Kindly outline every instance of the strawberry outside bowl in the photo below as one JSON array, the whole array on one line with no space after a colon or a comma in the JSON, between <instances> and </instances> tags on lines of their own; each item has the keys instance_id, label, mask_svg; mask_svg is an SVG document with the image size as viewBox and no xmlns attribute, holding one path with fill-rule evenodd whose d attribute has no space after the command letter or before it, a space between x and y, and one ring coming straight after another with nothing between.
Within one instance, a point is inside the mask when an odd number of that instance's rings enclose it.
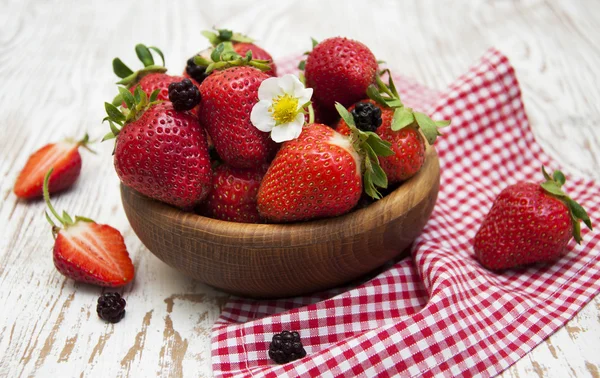
<instances>
[{"instance_id":1,"label":"strawberry outside bowl","mask_svg":"<svg viewBox=\"0 0 600 378\"><path fill-rule=\"evenodd\" d=\"M402 254L423 229L435 205L439 188L439 162L434 147L427 147L424 165L418 173L382 199L368 206L334 218L286 224L250 224L221 221L186 212L146 197L121 184L121 194L125 212L134 231L146 247L162 261L186 275L227 292L242 296L258 298L280 298L315 292L347 283L371 271Z\"/></svg>"}]
</instances>

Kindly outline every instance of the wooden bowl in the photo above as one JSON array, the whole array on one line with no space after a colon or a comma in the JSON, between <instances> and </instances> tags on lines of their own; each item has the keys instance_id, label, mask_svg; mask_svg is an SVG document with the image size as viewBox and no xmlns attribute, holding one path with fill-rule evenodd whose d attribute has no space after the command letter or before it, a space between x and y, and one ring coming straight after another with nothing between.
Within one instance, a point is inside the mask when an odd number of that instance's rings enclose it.
<instances>
[{"instance_id":1,"label":"wooden bowl","mask_svg":"<svg viewBox=\"0 0 600 378\"><path fill-rule=\"evenodd\" d=\"M122 202L131 226L146 247L161 260L185 274L209 285L237 295L262 298L284 297L313 292L343 284L373 270L403 252L423 229L434 207L439 187L439 162L434 148L428 148L424 165L419 173L384 198L362 209L334 218L291 224L246 224L222 221L184 212L170 206L148 198L125 186L121 186Z\"/></svg>"}]
</instances>

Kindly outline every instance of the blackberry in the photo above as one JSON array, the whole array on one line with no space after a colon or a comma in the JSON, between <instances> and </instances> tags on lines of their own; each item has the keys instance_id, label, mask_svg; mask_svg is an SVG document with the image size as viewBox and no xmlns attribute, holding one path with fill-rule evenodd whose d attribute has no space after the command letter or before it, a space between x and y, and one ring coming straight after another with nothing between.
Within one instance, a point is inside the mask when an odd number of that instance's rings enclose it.
<instances>
[{"instance_id":1,"label":"blackberry","mask_svg":"<svg viewBox=\"0 0 600 378\"><path fill-rule=\"evenodd\" d=\"M382 122L381 115L381 109L375 105L369 102L358 102L355 106L351 113L354 119L357 128L363 131L370 131L374 132L380 126Z\"/></svg>"},{"instance_id":2,"label":"blackberry","mask_svg":"<svg viewBox=\"0 0 600 378\"><path fill-rule=\"evenodd\" d=\"M113 292L107 292L98 298L97 305L97 313L100 318L107 321L112 323L116 323L123 319L125 312L126 301L121 297L119 293Z\"/></svg>"},{"instance_id":3,"label":"blackberry","mask_svg":"<svg viewBox=\"0 0 600 378\"><path fill-rule=\"evenodd\" d=\"M283 364L305 357L306 353L300 340L299 332L284 331L274 335L270 344L268 356L278 364Z\"/></svg>"},{"instance_id":4,"label":"blackberry","mask_svg":"<svg viewBox=\"0 0 600 378\"><path fill-rule=\"evenodd\" d=\"M208 74L206 74L206 68L208 67L200 66L195 64L194 59L196 57L192 57L187 60L186 71L188 75L192 78L199 84L207 77L208 77Z\"/></svg>"},{"instance_id":5,"label":"blackberry","mask_svg":"<svg viewBox=\"0 0 600 378\"><path fill-rule=\"evenodd\" d=\"M185 111L190 110L196 106L201 101L201 96L198 89L190 79L185 78L180 82L176 82L169 84L168 90L169 94L169 99L172 103L176 111Z\"/></svg>"}]
</instances>

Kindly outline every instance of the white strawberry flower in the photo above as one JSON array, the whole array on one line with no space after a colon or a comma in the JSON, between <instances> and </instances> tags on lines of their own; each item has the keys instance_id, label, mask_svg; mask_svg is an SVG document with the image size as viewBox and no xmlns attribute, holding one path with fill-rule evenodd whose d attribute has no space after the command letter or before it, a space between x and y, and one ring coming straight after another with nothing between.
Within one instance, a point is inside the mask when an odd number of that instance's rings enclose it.
<instances>
[{"instance_id":1,"label":"white strawberry flower","mask_svg":"<svg viewBox=\"0 0 600 378\"><path fill-rule=\"evenodd\" d=\"M270 133L271 138L278 143L295 139L300 135L303 126L305 122L305 108L309 103L313 93L313 88L305 88L304 84L294 75L288 74L282 77L274 77L266 79L261 84L258 90L258 94L259 102L254 105L251 114L251 121L254 126L261 131Z\"/></svg>"}]
</instances>

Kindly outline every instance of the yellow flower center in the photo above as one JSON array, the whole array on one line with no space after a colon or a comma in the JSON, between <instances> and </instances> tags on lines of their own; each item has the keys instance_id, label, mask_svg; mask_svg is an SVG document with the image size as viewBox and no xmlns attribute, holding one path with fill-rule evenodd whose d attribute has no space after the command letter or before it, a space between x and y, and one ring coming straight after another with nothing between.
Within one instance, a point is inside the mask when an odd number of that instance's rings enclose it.
<instances>
[{"instance_id":1,"label":"yellow flower center","mask_svg":"<svg viewBox=\"0 0 600 378\"><path fill-rule=\"evenodd\" d=\"M288 123L292 122L298 114L298 99L293 97L289 94L285 94L274 99L272 105L269 109L272 115L275 120L277 125Z\"/></svg>"}]
</instances>

